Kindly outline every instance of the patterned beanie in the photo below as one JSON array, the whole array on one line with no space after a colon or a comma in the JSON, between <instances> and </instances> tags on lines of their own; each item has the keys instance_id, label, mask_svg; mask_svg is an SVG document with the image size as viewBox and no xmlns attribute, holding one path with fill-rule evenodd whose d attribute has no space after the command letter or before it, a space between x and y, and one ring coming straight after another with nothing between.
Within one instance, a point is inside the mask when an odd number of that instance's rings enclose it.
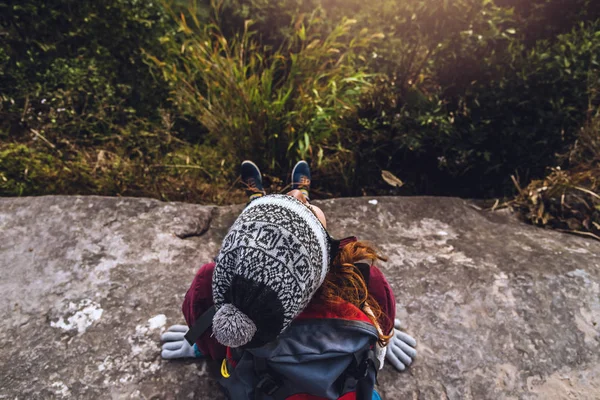
<instances>
[{"instance_id":1,"label":"patterned beanie","mask_svg":"<svg viewBox=\"0 0 600 400\"><path fill-rule=\"evenodd\" d=\"M283 195L269 195L257 199L248 205L235 222L224 239L218 256L213 276L213 298L217 311L213 319L213 330L215 338L222 344L231 347L259 347L275 339L307 305L316 291L323 282L328 271L330 248L330 238L322 224L307 206L291 196Z\"/></svg>"}]
</instances>

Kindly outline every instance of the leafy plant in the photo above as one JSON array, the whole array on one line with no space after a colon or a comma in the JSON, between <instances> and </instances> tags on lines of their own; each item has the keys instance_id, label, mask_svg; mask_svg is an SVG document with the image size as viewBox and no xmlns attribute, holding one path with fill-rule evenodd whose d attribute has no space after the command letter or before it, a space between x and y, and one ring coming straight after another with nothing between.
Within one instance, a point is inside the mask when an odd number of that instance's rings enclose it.
<instances>
[{"instance_id":1,"label":"leafy plant","mask_svg":"<svg viewBox=\"0 0 600 400\"><path fill-rule=\"evenodd\" d=\"M560 161L555 155L565 152L576 139L579 130L586 120L588 92L588 75L599 69L600 41L600 25L596 23L582 24L570 33L558 36L554 42L541 41L529 49L520 41L511 42L503 62L496 65L491 79L476 82L466 90L462 104L462 112L457 114L455 125L457 134L449 146L454 149L454 160L465 159L468 166L465 176L469 181L484 173L497 187L499 182L516 173L525 181L542 177L548 167L559 165ZM493 192L490 184L488 192Z\"/></svg>"},{"instance_id":2,"label":"leafy plant","mask_svg":"<svg viewBox=\"0 0 600 400\"><path fill-rule=\"evenodd\" d=\"M351 151L354 156L347 156L347 165L335 173L350 177L344 185L352 192L380 190L380 182L369 179L383 169L393 171L407 181L403 193L470 195L479 194L481 177L475 185L457 184L457 180L471 167L462 150L474 147L475 143L463 137L456 124L461 115L470 111L466 106L466 93L476 81L488 81L497 73L496 65L502 61L516 33L511 11L497 7L491 1L465 0L454 2L418 1L399 2L389 1L360 5L357 1L356 7L361 7L362 23L381 26L387 40L373 44L368 53L369 67L382 73L367 95L363 97L357 115L346 120L344 147Z\"/></svg>"},{"instance_id":3,"label":"leafy plant","mask_svg":"<svg viewBox=\"0 0 600 400\"><path fill-rule=\"evenodd\" d=\"M423 78L408 78L406 87L402 88L385 76L363 100L356 119L348 119L345 145L354 155L347 158L346 174L351 176L348 184L354 193L360 190L378 190L379 186L369 179L383 169L391 171L406 181L403 193L410 193L477 197L510 196L514 188L509 176L517 173L524 182L544 176L548 167L561 164L555 154L564 153L575 140L579 129L586 117L588 90L587 82L590 71L598 70L599 40L598 23L583 24L552 41L540 41L530 49L520 40L521 34L504 11L496 15L489 9L483 21L472 24L470 30L449 35L434 54L435 62L426 65L420 74Z\"/></svg>"},{"instance_id":4,"label":"leafy plant","mask_svg":"<svg viewBox=\"0 0 600 400\"><path fill-rule=\"evenodd\" d=\"M346 1L300 0L200 0L187 9L188 0L165 0L170 5L136 0L65 0L0 2L0 195L27 195L61 193L153 196L161 199L228 202L243 196L234 184L238 162L249 157L261 164L271 182L280 182L296 158L310 158L317 191L321 196L395 193L485 197L514 195L511 174L523 182L543 180L550 166L570 175L578 171L570 160L559 156L584 143L579 128L587 122L588 80L598 72L600 16L592 0L575 0L565 9L567 0L466 0ZM383 169L398 177L405 185L391 189L380 177Z\"/></svg>"},{"instance_id":5,"label":"leafy plant","mask_svg":"<svg viewBox=\"0 0 600 400\"><path fill-rule=\"evenodd\" d=\"M57 0L42 2L25 0L18 2L0 2L0 195L80 194L130 195L176 200L198 200L222 202L225 196L219 188L229 184L221 173L220 160L213 150L185 142L175 137L179 122L170 110L167 100L168 88L164 82L154 78L142 58L141 47L152 48L162 55L159 38L172 28L168 16L159 4L132 0L83 1ZM209 176L216 188L208 184ZM237 199L238 192L229 195Z\"/></svg>"}]
</instances>

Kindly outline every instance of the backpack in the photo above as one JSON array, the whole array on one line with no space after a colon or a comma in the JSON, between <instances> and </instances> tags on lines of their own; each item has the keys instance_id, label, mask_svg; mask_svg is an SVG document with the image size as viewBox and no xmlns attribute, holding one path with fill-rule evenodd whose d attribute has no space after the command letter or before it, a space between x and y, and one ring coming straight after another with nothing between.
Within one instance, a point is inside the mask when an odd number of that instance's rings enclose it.
<instances>
[{"instance_id":1,"label":"backpack","mask_svg":"<svg viewBox=\"0 0 600 400\"><path fill-rule=\"evenodd\" d=\"M366 400L372 399L379 363L375 353L378 337L377 329L363 312L351 304L342 302L331 307L309 306L276 340L261 347L249 349L227 348L227 357L222 361L219 383L227 398L233 400L251 399L262 400L317 400L321 399ZM210 325L215 311L213 306L200 317L186 335L188 342L193 343Z\"/></svg>"}]
</instances>

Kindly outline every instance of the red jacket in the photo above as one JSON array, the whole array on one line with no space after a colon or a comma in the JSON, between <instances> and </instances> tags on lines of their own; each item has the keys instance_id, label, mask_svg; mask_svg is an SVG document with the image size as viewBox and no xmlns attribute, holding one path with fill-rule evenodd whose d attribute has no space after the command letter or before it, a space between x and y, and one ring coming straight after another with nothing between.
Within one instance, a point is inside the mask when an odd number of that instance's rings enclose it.
<instances>
[{"instance_id":1,"label":"red jacket","mask_svg":"<svg viewBox=\"0 0 600 400\"><path fill-rule=\"evenodd\" d=\"M212 290L212 278L215 265L213 262L202 266L197 273L189 290L187 291L182 308L183 313L188 326L192 326L197 318L201 315L213 305ZM393 329L394 320L396 311L396 304L392 289L382 273L377 267L371 266L370 273L368 291L379 304L383 312L383 316L378 321L383 332L388 333ZM209 328L196 342L198 348L204 355L209 357L214 360L219 360L225 358L226 352L226 347L220 344L212 335L212 328ZM302 318L304 313L309 313L316 307L311 307L312 301L307 308L298 318Z\"/></svg>"}]
</instances>

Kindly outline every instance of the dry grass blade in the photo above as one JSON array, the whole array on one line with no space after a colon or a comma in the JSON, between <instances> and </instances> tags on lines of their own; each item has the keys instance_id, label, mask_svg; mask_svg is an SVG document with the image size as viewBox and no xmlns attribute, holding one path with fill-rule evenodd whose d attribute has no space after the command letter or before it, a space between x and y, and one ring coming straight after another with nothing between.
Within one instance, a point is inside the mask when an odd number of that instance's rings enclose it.
<instances>
[{"instance_id":1,"label":"dry grass blade","mask_svg":"<svg viewBox=\"0 0 600 400\"><path fill-rule=\"evenodd\" d=\"M600 236L594 234L590 232L577 231L573 230L568 230L558 229L558 231L568 233L584 236L591 237L599 241L600 241Z\"/></svg>"},{"instance_id":2,"label":"dry grass blade","mask_svg":"<svg viewBox=\"0 0 600 400\"><path fill-rule=\"evenodd\" d=\"M578 139L568 154L569 169L553 168L544 179L533 181L523 190L513 176L513 181L519 192L511 204L520 211L524 218L535 225L553 228L563 232L567 232L600 240L600 161L600 147L596 144L600 142L600 112L593 117L580 132Z\"/></svg>"},{"instance_id":3,"label":"dry grass blade","mask_svg":"<svg viewBox=\"0 0 600 400\"><path fill-rule=\"evenodd\" d=\"M499 204L499 199L496 199L496 200L492 208L492 211L495 211L497 208Z\"/></svg>"},{"instance_id":4,"label":"dry grass blade","mask_svg":"<svg viewBox=\"0 0 600 400\"><path fill-rule=\"evenodd\" d=\"M56 146L53 144L40 133L36 130L35 129L31 129L31 131L34 135L42 140L47 144L53 149L56 149Z\"/></svg>"},{"instance_id":5,"label":"dry grass blade","mask_svg":"<svg viewBox=\"0 0 600 400\"><path fill-rule=\"evenodd\" d=\"M598 199L600 199L600 195L588 189L583 188L576 186L573 187L573 188L580 191L584 192L593 196L597 198Z\"/></svg>"},{"instance_id":6,"label":"dry grass blade","mask_svg":"<svg viewBox=\"0 0 600 400\"><path fill-rule=\"evenodd\" d=\"M517 179L516 179L514 175L511 175L511 178L513 182L519 193L522 193L522 189L519 184Z\"/></svg>"}]
</instances>

